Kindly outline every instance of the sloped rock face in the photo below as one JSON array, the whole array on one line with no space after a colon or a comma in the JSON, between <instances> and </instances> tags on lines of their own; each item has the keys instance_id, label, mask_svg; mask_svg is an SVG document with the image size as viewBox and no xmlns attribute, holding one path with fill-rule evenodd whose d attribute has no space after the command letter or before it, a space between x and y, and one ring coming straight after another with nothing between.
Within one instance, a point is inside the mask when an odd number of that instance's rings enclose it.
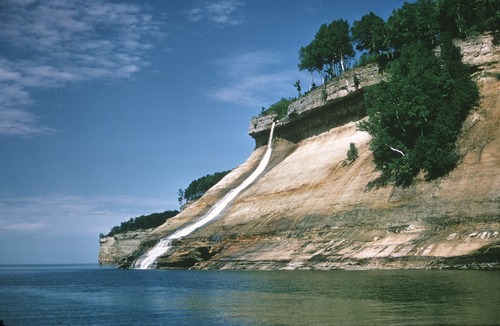
<instances>
[{"instance_id":1,"label":"sloped rock face","mask_svg":"<svg viewBox=\"0 0 500 326\"><path fill-rule=\"evenodd\" d=\"M492 36L485 35L478 41L469 41L477 49L477 43L487 43L488 53L482 51L488 59L482 58L475 74L482 96L481 105L471 113L464 125L459 145L464 157L458 167L447 176L432 182L418 181L409 188L390 187L366 190L367 183L377 177L369 147L370 135L357 130L356 124L363 116L362 87L340 98L334 98L325 105L302 110L295 121L290 117L276 126L272 160L264 173L212 222L173 244L171 250L158 260L158 268L237 269L338 269L397 268L500 268L500 136L499 49L491 44ZM264 118L249 131L256 140L256 149L245 163L234 170L196 202L155 230L141 243L141 249L128 258L130 262L159 239L167 236L179 228L198 221L221 198L244 179L257 165L266 150L266 123ZM343 164L351 142L358 148L359 156L352 164ZM470 49L477 61L481 55Z\"/></svg>"},{"instance_id":2,"label":"sloped rock face","mask_svg":"<svg viewBox=\"0 0 500 326\"><path fill-rule=\"evenodd\" d=\"M117 234L113 236L101 238L99 241L100 246L98 260L99 265L114 265L118 264L129 256L138 249L140 244L152 230L148 229L149 230L139 230Z\"/></svg>"}]
</instances>

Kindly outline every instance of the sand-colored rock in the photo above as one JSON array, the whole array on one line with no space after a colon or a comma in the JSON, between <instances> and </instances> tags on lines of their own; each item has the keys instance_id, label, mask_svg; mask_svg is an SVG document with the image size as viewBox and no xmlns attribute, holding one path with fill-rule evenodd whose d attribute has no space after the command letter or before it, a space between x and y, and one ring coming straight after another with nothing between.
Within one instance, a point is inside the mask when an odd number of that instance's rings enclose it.
<instances>
[{"instance_id":1,"label":"sand-colored rock","mask_svg":"<svg viewBox=\"0 0 500 326\"><path fill-rule=\"evenodd\" d=\"M464 125L459 145L463 158L458 167L447 176L431 182L419 179L409 188L390 187L367 190L367 183L377 177L369 147L370 136L355 127L363 113L362 90L358 90L341 98L336 98L321 106L302 111L298 120L287 120L277 126L271 161L264 173L223 211L217 219L174 243L172 249L159 259L157 267L186 267L210 269L291 269L440 268L446 267L500 268L500 109L500 83L495 74L499 68L499 49L491 44L492 37L487 35L471 43L484 57L470 50L478 65L476 76L482 99L479 107L471 113ZM141 243L141 249L128 258L127 266L142 252L179 228L201 219L214 204L252 172L265 152L266 121L251 126L251 133L256 139L257 147L246 162L234 170L196 202L155 230ZM350 143L355 143L360 156L352 164L343 165ZM488 43L481 47L478 42Z\"/></svg>"},{"instance_id":2,"label":"sand-colored rock","mask_svg":"<svg viewBox=\"0 0 500 326\"><path fill-rule=\"evenodd\" d=\"M148 229L146 230L139 230L122 233L99 239L100 248L99 252L98 261L99 265L114 265L118 264L132 254L138 249L140 244L153 229Z\"/></svg>"}]
</instances>

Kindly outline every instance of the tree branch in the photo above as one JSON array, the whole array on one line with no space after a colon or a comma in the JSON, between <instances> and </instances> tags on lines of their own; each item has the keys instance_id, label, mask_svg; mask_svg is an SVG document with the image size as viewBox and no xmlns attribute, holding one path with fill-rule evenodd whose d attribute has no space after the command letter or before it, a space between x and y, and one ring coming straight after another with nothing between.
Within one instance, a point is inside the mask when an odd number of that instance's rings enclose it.
<instances>
[{"instance_id":1,"label":"tree branch","mask_svg":"<svg viewBox=\"0 0 500 326\"><path fill-rule=\"evenodd\" d=\"M392 147L393 146L388 145L388 146L391 150L400 154L404 157L405 155L403 152L397 149Z\"/></svg>"}]
</instances>

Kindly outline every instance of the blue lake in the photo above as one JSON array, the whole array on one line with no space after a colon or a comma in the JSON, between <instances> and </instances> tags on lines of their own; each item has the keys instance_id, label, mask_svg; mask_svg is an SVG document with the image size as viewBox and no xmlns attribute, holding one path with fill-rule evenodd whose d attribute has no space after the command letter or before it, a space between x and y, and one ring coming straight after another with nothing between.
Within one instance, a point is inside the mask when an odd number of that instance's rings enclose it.
<instances>
[{"instance_id":1,"label":"blue lake","mask_svg":"<svg viewBox=\"0 0 500 326\"><path fill-rule=\"evenodd\" d=\"M425 270L401 271L201 271L167 270L123 270L93 265L0 266L0 319L8 326L19 325L435 325L500 325L500 271L447 271Z\"/></svg>"}]
</instances>

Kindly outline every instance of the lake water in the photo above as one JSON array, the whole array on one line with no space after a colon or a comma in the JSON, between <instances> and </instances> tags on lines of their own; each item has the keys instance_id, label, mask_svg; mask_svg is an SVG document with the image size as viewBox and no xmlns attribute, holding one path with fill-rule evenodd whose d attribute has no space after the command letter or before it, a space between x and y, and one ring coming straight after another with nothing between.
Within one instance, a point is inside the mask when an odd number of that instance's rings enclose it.
<instances>
[{"instance_id":1,"label":"lake water","mask_svg":"<svg viewBox=\"0 0 500 326\"><path fill-rule=\"evenodd\" d=\"M19 325L427 325L434 324L457 325L500 325L500 272L415 270L411 271L192 271L160 270L123 270L92 265L61 265L57 266L0 266L0 319L8 326Z\"/></svg>"}]
</instances>

